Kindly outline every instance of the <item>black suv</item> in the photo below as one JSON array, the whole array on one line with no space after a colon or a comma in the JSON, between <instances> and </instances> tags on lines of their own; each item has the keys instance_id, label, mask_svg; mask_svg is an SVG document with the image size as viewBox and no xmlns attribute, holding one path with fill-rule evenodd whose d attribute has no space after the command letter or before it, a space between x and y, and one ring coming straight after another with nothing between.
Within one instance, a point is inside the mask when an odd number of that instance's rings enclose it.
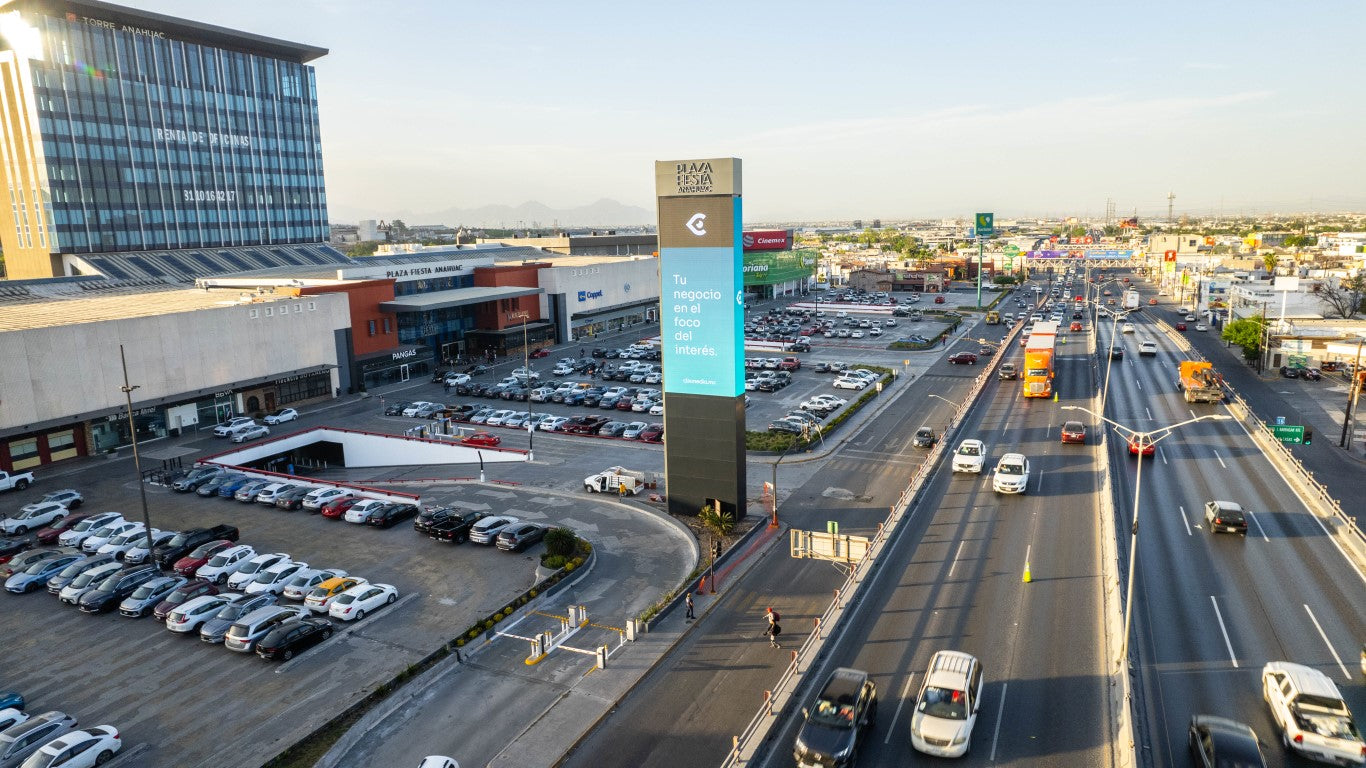
<instances>
[{"instance_id":1,"label":"black suv","mask_svg":"<svg viewBox=\"0 0 1366 768\"><path fill-rule=\"evenodd\" d=\"M115 608L125 599L131 596L143 583L161 575L158 568L150 564L125 567L111 575L94 588L81 594L77 604L80 611L88 613L98 613Z\"/></svg>"},{"instance_id":2,"label":"black suv","mask_svg":"<svg viewBox=\"0 0 1366 768\"><path fill-rule=\"evenodd\" d=\"M439 541L455 543L464 543L468 538L469 532L473 525L486 515L481 512L461 512L450 509L441 509L426 528L429 538Z\"/></svg>"},{"instance_id":3,"label":"black suv","mask_svg":"<svg viewBox=\"0 0 1366 768\"><path fill-rule=\"evenodd\" d=\"M923 426L915 432L913 439L913 446L919 448L931 448L938 442L938 438L933 429L927 426Z\"/></svg>"},{"instance_id":4,"label":"black suv","mask_svg":"<svg viewBox=\"0 0 1366 768\"><path fill-rule=\"evenodd\" d=\"M167 542L156 546L152 552L152 558L161 569L168 569L178 560L202 544L211 541L223 539L237 542L240 534L236 527L224 524L209 528L199 528L182 531Z\"/></svg>"},{"instance_id":5,"label":"black suv","mask_svg":"<svg viewBox=\"0 0 1366 768\"><path fill-rule=\"evenodd\" d=\"M854 764L862 735L874 725L877 708L876 687L866 672L848 668L838 668L831 673L811 708L803 708L804 721L798 733L794 747L794 757L799 765L849 766Z\"/></svg>"}]
</instances>

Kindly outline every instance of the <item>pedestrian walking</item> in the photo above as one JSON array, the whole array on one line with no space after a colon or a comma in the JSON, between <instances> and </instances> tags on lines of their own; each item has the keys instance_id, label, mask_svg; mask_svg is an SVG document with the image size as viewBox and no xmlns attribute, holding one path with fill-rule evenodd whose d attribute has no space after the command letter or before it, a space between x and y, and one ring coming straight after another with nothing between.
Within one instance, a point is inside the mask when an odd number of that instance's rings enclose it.
<instances>
[{"instance_id":1,"label":"pedestrian walking","mask_svg":"<svg viewBox=\"0 0 1366 768\"><path fill-rule=\"evenodd\" d=\"M686 614L686 621L691 622L695 619L693 595L691 591L688 591L685 596Z\"/></svg>"},{"instance_id":2,"label":"pedestrian walking","mask_svg":"<svg viewBox=\"0 0 1366 768\"><path fill-rule=\"evenodd\" d=\"M764 633L770 638L770 647L777 648L782 648L777 638L781 633L781 628L779 623L780 615L770 607L766 609L766 617L768 622L768 626Z\"/></svg>"}]
</instances>

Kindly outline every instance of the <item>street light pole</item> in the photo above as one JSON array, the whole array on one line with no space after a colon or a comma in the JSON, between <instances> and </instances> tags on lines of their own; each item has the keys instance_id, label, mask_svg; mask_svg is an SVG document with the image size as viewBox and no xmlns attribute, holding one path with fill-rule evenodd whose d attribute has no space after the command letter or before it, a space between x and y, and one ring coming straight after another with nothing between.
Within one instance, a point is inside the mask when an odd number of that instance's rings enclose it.
<instances>
[{"instance_id":1,"label":"street light pole","mask_svg":"<svg viewBox=\"0 0 1366 768\"><path fill-rule=\"evenodd\" d=\"M142 513L146 540L149 556L153 548L153 539L145 488L145 482L142 475L131 397L131 393L140 386L129 384L126 360L123 345L120 345L120 354L124 383L120 390L125 394L128 422L134 463L140 495Z\"/></svg>"},{"instance_id":2,"label":"street light pole","mask_svg":"<svg viewBox=\"0 0 1366 768\"><path fill-rule=\"evenodd\" d=\"M1127 649L1130 633L1137 554L1137 540L1139 525L1142 462L1144 450L1170 436L1177 428L1196 422L1210 420L1223 421L1233 419L1227 414L1209 414L1180 422L1159 429L1144 432L1132 429L1081 406L1065 405L1061 409L1082 411L1110 425L1123 435L1127 434L1127 442L1134 442L1137 446L1137 465L1131 528L1131 532L1122 642L1119 659L1127 659Z\"/></svg>"},{"instance_id":3,"label":"street light pole","mask_svg":"<svg viewBox=\"0 0 1366 768\"><path fill-rule=\"evenodd\" d=\"M531 382L531 373L529 365L529 352L527 330L527 324L529 317L529 311L519 311L522 320L524 363L523 369L526 375L528 386ZM532 402L528 396L528 434L529 438L528 461L534 461L534 440L535 426L534 421L529 417L534 416Z\"/></svg>"},{"instance_id":4,"label":"street light pole","mask_svg":"<svg viewBox=\"0 0 1366 768\"><path fill-rule=\"evenodd\" d=\"M1342 433L1339 446L1345 448L1349 446L1349 426L1355 422L1355 404L1360 391L1361 379L1359 368L1361 360L1363 342L1366 342L1366 336L1361 336L1359 340L1358 349L1351 373L1352 377L1352 382L1349 388L1348 398L1344 418Z\"/></svg>"}]
</instances>

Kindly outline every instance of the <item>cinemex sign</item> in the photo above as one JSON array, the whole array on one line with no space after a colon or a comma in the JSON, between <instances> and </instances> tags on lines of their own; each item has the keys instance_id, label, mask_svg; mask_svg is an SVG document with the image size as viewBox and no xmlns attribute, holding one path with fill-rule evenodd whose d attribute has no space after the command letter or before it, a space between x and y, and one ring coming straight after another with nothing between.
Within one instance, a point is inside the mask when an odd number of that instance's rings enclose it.
<instances>
[{"instance_id":1,"label":"cinemex sign","mask_svg":"<svg viewBox=\"0 0 1366 768\"><path fill-rule=\"evenodd\" d=\"M790 250L792 242L792 230L770 230L768 231L752 231L744 232L741 237L742 246L745 251L777 251Z\"/></svg>"}]
</instances>

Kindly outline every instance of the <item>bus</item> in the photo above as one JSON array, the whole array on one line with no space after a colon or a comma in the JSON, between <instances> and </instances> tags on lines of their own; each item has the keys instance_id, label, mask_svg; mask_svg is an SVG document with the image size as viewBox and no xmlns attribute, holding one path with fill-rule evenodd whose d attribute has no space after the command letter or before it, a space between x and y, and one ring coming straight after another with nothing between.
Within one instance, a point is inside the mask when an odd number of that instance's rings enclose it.
<instances>
[{"instance_id":1,"label":"bus","mask_svg":"<svg viewBox=\"0 0 1366 768\"><path fill-rule=\"evenodd\" d=\"M1036 322L1025 348L1022 382L1024 397L1051 397L1053 393L1055 343L1059 324L1053 322Z\"/></svg>"}]
</instances>

